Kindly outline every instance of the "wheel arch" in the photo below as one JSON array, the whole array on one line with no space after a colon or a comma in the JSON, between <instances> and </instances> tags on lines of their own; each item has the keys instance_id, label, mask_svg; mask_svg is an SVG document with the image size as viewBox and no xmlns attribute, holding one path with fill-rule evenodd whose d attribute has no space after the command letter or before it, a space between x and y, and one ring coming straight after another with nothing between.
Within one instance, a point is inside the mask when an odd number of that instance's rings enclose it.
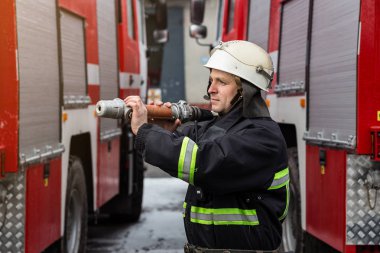
<instances>
[{"instance_id":1,"label":"wheel arch","mask_svg":"<svg viewBox=\"0 0 380 253\"><path fill-rule=\"evenodd\" d=\"M287 146L288 149L293 147L297 147L297 136L296 127L294 124L280 123L279 122L279 126L286 142Z\"/></svg>"},{"instance_id":2,"label":"wheel arch","mask_svg":"<svg viewBox=\"0 0 380 253\"><path fill-rule=\"evenodd\" d=\"M86 184L88 207L88 211L93 211L94 203L93 180L93 170L91 146L91 137L89 132L81 134L72 136L70 143L70 147L69 151L70 156L74 156L80 159L81 162L84 169Z\"/></svg>"}]
</instances>

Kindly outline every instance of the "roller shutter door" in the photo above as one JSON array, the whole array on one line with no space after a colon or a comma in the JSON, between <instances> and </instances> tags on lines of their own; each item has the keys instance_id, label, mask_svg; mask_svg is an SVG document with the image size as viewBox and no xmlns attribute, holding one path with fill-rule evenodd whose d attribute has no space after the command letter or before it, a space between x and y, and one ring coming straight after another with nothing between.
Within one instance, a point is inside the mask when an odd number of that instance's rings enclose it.
<instances>
[{"instance_id":1,"label":"roller shutter door","mask_svg":"<svg viewBox=\"0 0 380 253\"><path fill-rule=\"evenodd\" d=\"M86 95L86 70L85 53L84 20L79 17L64 11L60 11L61 33L62 59L64 95Z\"/></svg>"},{"instance_id":2,"label":"roller shutter door","mask_svg":"<svg viewBox=\"0 0 380 253\"><path fill-rule=\"evenodd\" d=\"M59 70L57 32L56 1L46 0L31 1L19 0L16 1L18 48L18 54L20 91L20 129L19 141L20 153L30 155L35 148L44 150L46 145L50 145L55 146L59 141L60 132L59 75Z\"/></svg>"},{"instance_id":3,"label":"roller shutter door","mask_svg":"<svg viewBox=\"0 0 380 253\"><path fill-rule=\"evenodd\" d=\"M99 67L100 89L100 95L101 99L112 99L118 97L118 72L117 41L115 12L116 14L115 5L115 1L105 0L97 0L98 33L99 47ZM103 134L107 131L111 131L117 129L117 120L102 118L100 120L101 129L100 129Z\"/></svg>"},{"instance_id":4,"label":"roller shutter door","mask_svg":"<svg viewBox=\"0 0 380 253\"><path fill-rule=\"evenodd\" d=\"M336 139L342 141L347 141L350 135L355 137L356 129L356 82L358 34L360 0L346 0L343 5L340 1L321 0L314 1L311 41L310 76L309 129L310 133L315 136L318 132L322 134L321 138L328 139Z\"/></svg>"},{"instance_id":5,"label":"roller shutter door","mask_svg":"<svg viewBox=\"0 0 380 253\"><path fill-rule=\"evenodd\" d=\"M293 0L284 4L283 8L281 38L279 65L279 84L284 84L288 85L294 82L298 83L301 82L305 83L305 70L306 62L307 40L308 19L309 7L309 0Z\"/></svg>"},{"instance_id":6,"label":"roller shutter door","mask_svg":"<svg viewBox=\"0 0 380 253\"><path fill-rule=\"evenodd\" d=\"M268 49L268 42L270 10L270 5L271 1L267 0L251 0L250 2L248 30L248 40L258 45L267 51Z\"/></svg>"}]
</instances>

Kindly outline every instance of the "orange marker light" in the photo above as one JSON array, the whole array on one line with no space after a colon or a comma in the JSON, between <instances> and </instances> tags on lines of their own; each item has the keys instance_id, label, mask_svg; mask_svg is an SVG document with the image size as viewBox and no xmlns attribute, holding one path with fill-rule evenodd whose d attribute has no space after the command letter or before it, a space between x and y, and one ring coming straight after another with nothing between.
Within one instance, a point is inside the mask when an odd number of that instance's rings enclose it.
<instances>
[{"instance_id":1,"label":"orange marker light","mask_svg":"<svg viewBox=\"0 0 380 253\"><path fill-rule=\"evenodd\" d=\"M268 99L265 100L267 107L270 107L270 100Z\"/></svg>"},{"instance_id":2,"label":"orange marker light","mask_svg":"<svg viewBox=\"0 0 380 253\"><path fill-rule=\"evenodd\" d=\"M63 112L62 115L62 121L65 122L68 120L68 114L65 112Z\"/></svg>"},{"instance_id":3,"label":"orange marker light","mask_svg":"<svg viewBox=\"0 0 380 253\"><path fill-rule=\"evenodd\" d=\"M306 106L306 102L305 98L301 98L300 101L300 106L303 108L307 107Z\"/></svg>"}]
</instances>

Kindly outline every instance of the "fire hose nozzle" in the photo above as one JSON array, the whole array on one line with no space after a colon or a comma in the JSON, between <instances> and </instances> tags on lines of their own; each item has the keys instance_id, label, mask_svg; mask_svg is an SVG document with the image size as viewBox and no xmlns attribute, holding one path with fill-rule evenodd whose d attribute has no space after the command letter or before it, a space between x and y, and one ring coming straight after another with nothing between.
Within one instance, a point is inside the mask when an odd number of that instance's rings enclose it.
<instances>
[{"instance_id":1,"label":"fire hose nozzle","mask_svg":"<svg viewBox=\"0 0 380 253\"><path fill-rule=\"evenodd\" d=\"M182 123L189 121L199 121L210 120L217 115L213 112L193 106L188 105L185 101L182 100L177 103L172 103L171 109L167 107L162 106L150 105L146 105L148 113L148 118L153 119L168 119L166 120L180 119ZM100 100L96 105L96 112L99 117L119 119L124 118L122 119L130 120L132 113L132 108L126 106L123 100L118 98L111 100Z\"/></svg>"},{"instance_id":2,"label":"fire hose nozzle","mask_svg":"<svg viewBox=\"0 0 380 253\"><path fill-rule=\"evenodd\" d=\"M130 113L131 115L132 110L131 108L126 106L123 100L119 98L116 98L112 100L101 100L97 102L96 107L96 115L100 117L117 119L126 118L124 119L130 118Z\"/></svg>"}]
</instances>

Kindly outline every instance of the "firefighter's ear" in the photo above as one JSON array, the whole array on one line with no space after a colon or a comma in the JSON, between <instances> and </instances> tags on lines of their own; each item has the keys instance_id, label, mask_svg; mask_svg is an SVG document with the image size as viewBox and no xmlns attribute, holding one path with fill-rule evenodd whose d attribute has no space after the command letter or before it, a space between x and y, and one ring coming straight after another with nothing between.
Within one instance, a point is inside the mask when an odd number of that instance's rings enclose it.
<instances>
[{"instance_id":1,"label":"firefighter's ear","mask_svg":"<svg viewBox=\"0 0 380 253\"><path fill-rule=\"evenodd\" d=\"M208 91L211 85L211 80L208 80L208 85L206 91L207 95L205 95L202 97L206 100L210 100L210 95Z\"/></svg>"}]
</instances>

